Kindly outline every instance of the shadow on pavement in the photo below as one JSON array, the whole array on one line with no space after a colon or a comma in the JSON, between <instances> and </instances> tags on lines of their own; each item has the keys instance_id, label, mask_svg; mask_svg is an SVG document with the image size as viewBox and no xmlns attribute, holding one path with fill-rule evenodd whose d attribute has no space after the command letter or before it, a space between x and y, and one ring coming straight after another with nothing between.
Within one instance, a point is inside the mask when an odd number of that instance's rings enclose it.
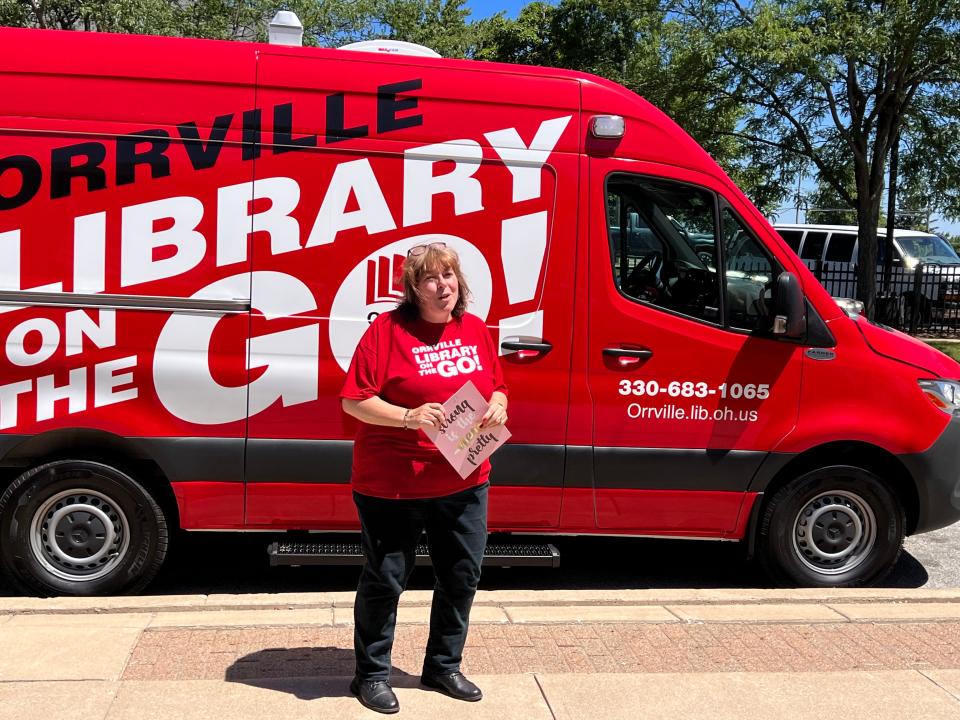
<instances>
[{"instance_id":1,"label":"shadow on pavement","mask_svg":"<svg viewBox=\"0 0 960 720\"><path fill-rule=\"evenodd\" d=\"M312 700L324 697L352 697L348 685L354 673L355 656L352 649L325 646L321 647L269 648L254 652L237 659L225 672L225 681L288 693L304 700ZM394 667L391 672L391 684L398 687L416 686L420 679Z\"/></svg>"},{"instance_id":2,"label":"shadow on pavement","mask_svg":"<svg viewBox=\"0 0 960 720\"><path fill-rule=\"evenodd\" d=\"M924 586L929 580L929 576L925 567L909 552L903 551L889 576L879 584L880 587L901 588L918 588Z\"/></svg>"}]
</instances>

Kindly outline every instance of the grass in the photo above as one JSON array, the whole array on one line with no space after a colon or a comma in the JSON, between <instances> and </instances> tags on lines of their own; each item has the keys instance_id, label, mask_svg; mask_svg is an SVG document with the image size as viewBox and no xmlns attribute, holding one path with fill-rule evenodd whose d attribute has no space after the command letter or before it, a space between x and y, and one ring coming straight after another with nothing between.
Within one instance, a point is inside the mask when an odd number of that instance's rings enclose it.
<instances>
[{"instance_id":1,"label":"grass","mask_svg":"<svg viewBox=\"0 0 960 720\"><path fill-rule=\"evenodd\" d=\"M960 363L960 343L952 342L927 341L929 345L946 354Z\"/></svg>"}]
</instances>

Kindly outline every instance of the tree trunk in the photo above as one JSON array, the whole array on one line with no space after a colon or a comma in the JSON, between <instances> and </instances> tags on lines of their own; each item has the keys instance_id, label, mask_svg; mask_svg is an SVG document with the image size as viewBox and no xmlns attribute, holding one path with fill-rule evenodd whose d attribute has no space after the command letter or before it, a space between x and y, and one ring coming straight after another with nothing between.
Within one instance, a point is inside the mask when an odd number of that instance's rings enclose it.
<instances>
[{"instance_id":1,"label":"tree trunk","mask_svg":"<svg viewBox=\"0 0 960 720\"><path fill-rule=\"evenodd\" d=\"M883 270L883 294L888 296L892 275L894 230L896 226L896 212L898 187L899 147L900 134L899 129L895 133L894 139L891 145L888 190L887 223L887 230L884 242L885 252Z\"/></svg>"},{"instance_id":2,"label":"tree trunk","mask_svg":"<svg viewBox=\"0 0 960 720\"><path fill-rule=\"evenodd\" d=\"M858 194L856 207L858 226L857 298L864 303L864 314L872 320L875 316L876 294L877 243L877 230L880 215L881 197L879 193L870 193L866 178L862 184L858 178ZM860 185L867 186L860 190Z\"/></svg>"}]
</instances>

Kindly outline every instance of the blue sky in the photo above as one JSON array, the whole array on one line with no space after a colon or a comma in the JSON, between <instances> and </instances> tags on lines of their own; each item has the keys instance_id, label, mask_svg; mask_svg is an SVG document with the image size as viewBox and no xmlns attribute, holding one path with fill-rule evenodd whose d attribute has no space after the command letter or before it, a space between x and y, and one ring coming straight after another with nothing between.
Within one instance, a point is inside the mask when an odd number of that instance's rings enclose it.
<instances>
[{"instance_id":1,"label":"blue sky","mask_svg":"<svg viewBox=\"0 0 960 720\"><path fill-rule=\"evenodd\" d=\"M532 0L468 0L467 5L471 11L471 18L475 20L492 15L499 11L505 11L507 17L516 17L520 9ZM960 223L949 223L938 216L934 216L931 223L939 230L960 236ZM785 207L777 211L782 222L792 222L794 217L794 209ZM804 183L804 190L811 190L813 186L812 177ZM799 218L803 221L802 211ZM884 201L884 209L887 201Z\"/></svg>"},{"instance_id":2,"label":"blue sky","mask_svg":"<svg viewBox=\"0 0 960 720\"><path fill-rule=\"evenodd\" d=\"M531 0L468 0L467 5L471 11L471 15L472 19L478 19L490 16L500 11L505 11L508 17L515 17L521 8L527 4Z\"/></svg>"}]
</instances>

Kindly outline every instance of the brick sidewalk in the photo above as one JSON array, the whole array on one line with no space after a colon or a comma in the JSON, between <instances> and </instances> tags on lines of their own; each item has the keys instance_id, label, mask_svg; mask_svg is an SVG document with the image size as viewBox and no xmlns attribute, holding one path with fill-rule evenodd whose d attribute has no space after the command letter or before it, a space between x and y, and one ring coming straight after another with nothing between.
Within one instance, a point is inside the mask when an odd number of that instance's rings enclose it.
<instances>
[{"instance_id":1,"label":"brick sidewalk","mask_svg":"<svg viewBox=\"0 0 960 720\"><path fill-rule=\"evenodd\" d=\"M908 623L796 623L746 624L742 623L524 624L474 624L469 635L463 666L464 672L476 675L527 673L634 673L775 672L912 670L960 668L960 622L916 622ZM143 632L126 665L122 680L224 680L243 681L273 678L349 676L353 674L353 627L291 627L192 629L148 629ZM394 675L419 675L428 629L423 625L399 625L393 655Z\"/></svg>"}]
</instances>

